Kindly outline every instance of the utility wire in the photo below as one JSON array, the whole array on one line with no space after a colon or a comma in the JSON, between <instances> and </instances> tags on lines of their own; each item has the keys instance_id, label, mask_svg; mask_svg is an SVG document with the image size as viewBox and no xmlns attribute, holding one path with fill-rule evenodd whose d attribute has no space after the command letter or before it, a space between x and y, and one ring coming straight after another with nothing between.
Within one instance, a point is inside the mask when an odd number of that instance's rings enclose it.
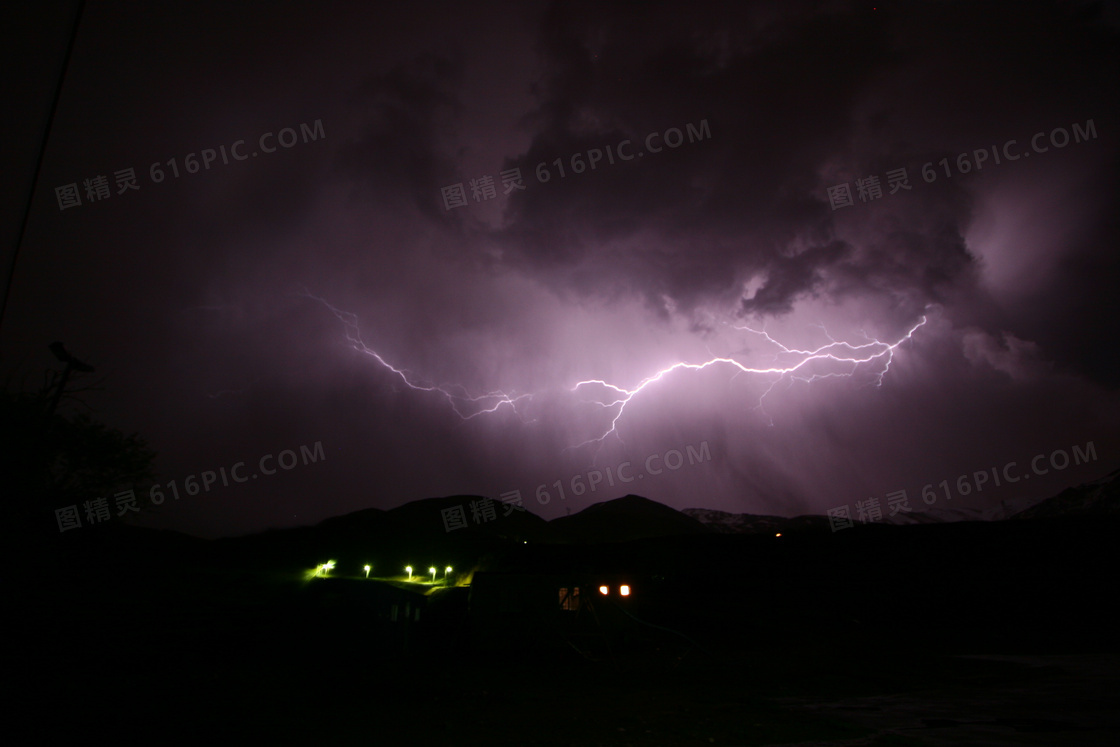
<instances>
[{"instance_id":1,"label":"utility wire","mask_svg":"<svg viewBox=\"0 0 1120 747\"><path fill-rule=\"evenodd\" d=\"M79 0L77 9L62 69L55 92L39 152L31 189L27 199L19 232L9 268L2 301L0 301L0 330L2 328L20 251L27 229L34 200L37 190L47 147L57 109L70 63L84 9L85 0Z\"/></svg>"}]
</instances>

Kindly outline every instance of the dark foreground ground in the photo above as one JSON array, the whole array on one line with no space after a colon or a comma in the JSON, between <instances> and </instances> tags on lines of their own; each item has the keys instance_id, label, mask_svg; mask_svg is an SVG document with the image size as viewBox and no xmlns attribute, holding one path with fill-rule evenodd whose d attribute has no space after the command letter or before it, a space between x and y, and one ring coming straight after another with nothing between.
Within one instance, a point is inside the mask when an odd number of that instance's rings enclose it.
<instances>
[{"instance_id":1,"label":"dark foreground ground","mask_svg":"<svg viewBox=\"0 0 1120 747\"><path fill-rule=\"evenodd\" d=\"M482 646L472 631L464 590L449 591L404 638L398 629L346 602L348 582L305 582L293 576L191 562L149 562L122 553L63 553L16 580L4 672L18 693L8 699L12 734L26 727L37 736L19 743L53 744L106 736L123 743L250 743L421 745L1114 745L1120 732L1120 663L1110 615L1117 557L1111 524L1050 530L1007 550L1022 553L1041 541L1047 555L998 567L1003 582L994 585L981 571L962 578L967 562L981 563L992 543L951 544L935 557L923 537L944 541L950 535L867 535L855 551L820 557L808 545L751 555L751 563L771 562L768 573L714 572L679 588L668 606L640 608L650 622L622 640L568 642L524 635L524 630L492 631ZM698 567L724 568L725 556L701 558ZM715 554L747 552L727 544Z\"/></svg>"}]
</instances>

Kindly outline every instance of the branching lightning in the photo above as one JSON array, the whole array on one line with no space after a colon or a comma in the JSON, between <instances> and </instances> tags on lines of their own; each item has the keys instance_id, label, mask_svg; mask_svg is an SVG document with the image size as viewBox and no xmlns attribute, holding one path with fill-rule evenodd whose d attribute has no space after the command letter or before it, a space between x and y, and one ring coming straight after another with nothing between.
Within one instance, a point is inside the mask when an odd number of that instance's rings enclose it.
<instances>
[{"instance_id":1,"label":"branching lightning","mask_svg":"<svg viewBox=\"0 0 1120 747\"><path fill-rule=\"evenodd\" d=\"M437 393L445 399L457 415L464 420L469 420L484 414L494 413L503 406L508 406L516 410L517 403L532 396L528 394L516 396L497 391L475 396L471 395L460 385L438 385L422 383L406 369L398 368L387 361L376 351L367 346L361 338L357 316L350 312L346 312L336 308L325 300L312 295L305 290L300 294L322 304L343 323L348 340L354 349L374 359L383 367L395 374L405 384L414 390Z\"/></svg>"},{"instance_id":2,"label":"branching lightning","mask_svg":"<svg viewBox=\"0 0 1120 747\"><path fill-rule=\"evenodd\" d=\"M736 371L736 376L742 373L777 376L760 399L759 405L778 383L784 380L799 380L809 382L819 379L852 374L859 365L878 360L883 360L883 366L876 376L876 385L881 385L883 377L888 370L895 350L904 342L910 339L916 330L927 322L924 315L900 340L891 344L872 339L862 346L834 340L824 331L830 342L811 351L790 348L775 340L766 332L744 327L734 327L761 336L779 348L780 354L801 357L791 365L760 368L749 367L732 358L715 357L700 363L677 362L644 379L630 390L601 380L588 380L579 382L570 390L577 393L582 387L597 385L617 395L610 401L596 401L605 408L617 407L608 430L598 437L583 443L598 443L616 431L618 423L632 399L648 387L676 371L684 369L696 371L719 365L732 366ZM799 375L811 362L825 360L852 365L848 374L835 373Z\"/></svg>"},{"instance_id":3,"label":"branching lightning","mask_svg":"<svg viewBox=\"0 0 1120 747\"><path fill-rule=\"evenodd\" d=\"M815 348L803 349L789 347L770 336L766 331L735 325L734 329L758 336L776 348L773 363L766 367L750 367L731 357L714 356L702 362L676 362L654 373L628 388L599 379L579 381L566 390L582 402L596 405L611 413L609 424L601 434L572 447L601 443L611 435L618 437L618 426L629 404L643 392L678 372L697 371L719 366L733 368L734 376L749 374L774 377L755 408L761 410L764 398L781 382L791 384L795 381L810 383L819 379L852 376L860 366L878 362L879 366L874 376L875 385L880 386L891 365L896 350L928 321L925 315L897 341L887 342L864 336L867 342L859 344L836 340L821 326L828 343ZM338 309L323 299L304 291L301 295L323 304L345 327L347 339L355 350L374 359L379 365L396 375L404 384L415 390L438 394L446 400L457 415L465 421L508 407L516 413L519 403L534 398L533 394L513 395L499 390L473 396L460 385L438 385L425 383L408 371L390 363L362 340L356 315ZM811 372L812 363L825 361L846 366L846 372Z\"/></svg>"}]
</instances>

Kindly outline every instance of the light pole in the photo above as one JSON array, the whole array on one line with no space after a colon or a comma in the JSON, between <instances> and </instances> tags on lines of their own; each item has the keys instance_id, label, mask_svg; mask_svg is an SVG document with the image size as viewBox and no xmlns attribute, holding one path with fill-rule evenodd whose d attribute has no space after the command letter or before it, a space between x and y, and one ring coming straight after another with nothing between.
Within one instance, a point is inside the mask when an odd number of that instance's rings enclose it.
<instances>
[{"instance_id":1,"label":"light pole","mask_svg":"<svg viewBox=\"0 0 1120 747\"><path fill-rule=\"evenodd\" d=\"M406 566L406 568L405 569L408 575L408 579L411 580L413 570L411 566Z\"/></svg>"},{"instance_id":2,"label":"light pole","mask_svg":"<svg viewBox=\"0 0 1120 747\"><path fill-rule=\"evenodd\" d=\"M434 583L437 570L436 567L433 566L429 568L429 572L431 573L432 577L432 583Z\"/></svg>"},{"instance_id":3,"label":"light pole","mask_svg":"<svg viewBox=\"0 0 1120 747\"><path fill-rule=\"evenodd\" d=\"M86 373L94 371L93 367L75 358L66 351L62 343L57 341L48 346L59 361L65 363L63 371L57 382L55 390L48 408L48 413L53 414L63 393L70 376L73 371Z\"/></svg>"},{"instance_id":4,"label":"light pole","mask_svg":"<svg viewBox=\"0 0 1120 747\"><path fill-rule=\"evenodd\" d=\"M371 566L367 564L367 565L364 566L365 577L368 579L370 571L371 571Z\"/></svg>"}]
</instances>

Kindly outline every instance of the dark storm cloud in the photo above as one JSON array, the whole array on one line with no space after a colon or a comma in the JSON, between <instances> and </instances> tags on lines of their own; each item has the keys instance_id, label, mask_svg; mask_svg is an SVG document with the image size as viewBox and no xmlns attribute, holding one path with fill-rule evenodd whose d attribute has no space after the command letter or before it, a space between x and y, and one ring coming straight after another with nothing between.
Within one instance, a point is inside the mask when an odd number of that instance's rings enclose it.
<instances>
[{"instance_id":1,"label":"dark storm cloud","mask_svg":"<svg viewBox=\"0 0 1120 747\"><path fill-rule=\"evenodd\" d=\"M556 264L601 263L604 278L621 273L656 297L666 292L687 306L709 294L727 292L752 272L773 268L774 282L800 293L816 272L805 267L798 282L780 280L795 270L779 253L805 234L822 247L832 243L814 224L822 224L816 172L823 159L843 146L844 118L854 95L886 50L874 31L874 18L825 12L803 16L791 8L766 25L742 8L735 19L659 6L635 16L629 7L614 6L590 15L558 8L543 31L547 76L536 121L541 130L522 162L536 164L629 139L640 152L647 134L708 122L711 138L623 165L603 166L601 174L568 177L568 183L545 185L515 201L509 234L519 242L528 261L551 271ZM638 261L620 266L618 256L595 257L602 247L640 235L656 243Z\"/></svg>"},{"instance_id":2,"label":"dark storm cloud","mask_svg":"<svg viewBox=\"0 0 1120 747\"><path fill-rule=\"evenodd\" d=\"M798 298L812 293L886 293L908 298L908 313L945 300L955 284L975 284L975 253L965 248L964 233L973 216L974 191L986 188L979 176L931 185L922 182L921 165L1059 125L1115 115L1116 33L1099 22L1094 7L1047 3L1010 5L940 3L901 7L836 4L824 8L721 6L719 11L629 5L553 6L541 31L543 67L539 106L529 120L536 133L529 150L505 164L531 167L631 138L637 150L646 134L708 120L712 138L667 152L538 185L513 198L503 236L519 253L508 261L590 295L618 293L619 284L659 305L666 294L681 308L735 293L751 277L765 278L760 290L741 304L744 312L775 315L789 311ZM830 210L826 188L877 173L886 195L880 203ZM887 196L886 169L906 167L913 190Z\"/></svg>"},{"instance_id":3,"label":"dark storm cloud","mask_svg":"<svg viewBox=\"0 0 1120 747\"><path fill-rule=\"evenodd\" d=\"M795 299L815 289L823 280L825 269L843 260L851 249L839 241L827 246L813 247L792 257L779 257L769 265L767 278L761 287L749 298L744 298L740 307L743 314L776 315L791 311Z\"/></svg>"},{"instance_id":4,"label":"dark storm cloud","mask_svg":"<svg viewBox=\"0 0 1120 747\"><path fill-rule=\"evenodd\" d=\"M905 319L915 319L930 304L952 304L968 292L977 290L979 270L961 232L960 222L967 213L959 203L964 201L958 195L949 194L950 200L926 199L921 204L905 203L892 205L892 211L862 217L856 226L839 228L837 232L844 237L848 250L843 257L836 257L836 253L825 254L830 266L820 270L819 292L837 300L848 298L879 299L890 309ZM817 259L822 268L825 260Z\"/></svg>"},{"instance_id":5,"label":"dark storm cloud","mask_svg":"<svg viewBox=\"0 0 1120 747\"><path fill-rule=\"evenodd\" d=\"M1089 380L1115 381L1116 293L1116 26L1100 21L1091 6L1049 3L871 5L799 3L453 5L243 6L95 6L68 82L17 281L16 327L3 330L28 356L55 338L113 372L113 390L95 404L116 424L151 435L165 480L322 440L325 467L168 512L165 522L212 534L311 521L348 510L442 494L523 491L530 507L548 515L564 505L533 505L536 486L708 441L712 463L642 482L641 493L668 503L779 513L815 511L956 470L1095 438L1105 454L1116 397ZM54 186L129 165L144 177L151 163L319 120L326 138L60 213ZM800 378L744 373L727 364L670 374L635 397L609 438L611 388L572 385L594 379L630 389L672 363L724 356L761 368L792 359L759 331L796 348L903 337L925 315L928 322L895 351L889 368L820 365ZM1093 119L1098 138L957 174L956 156L1046 132ZM464 421L434 384L477 395L499 390L524 399ZM571 158L609 147L615 159L577 173ZM863 202L854 181L878 174L884 196ZM855 204L832 210L828 188L850 183ZM956 172L927 183L921 168L944 157ZM912 189L891 194L886 171L906 167ZM468 204L449 210L440 190L462 183ZM505 194L500 171L520 168L525 190ZM473 193L470 182L484 174L494 177L494 198ZM353 332L415 385L356 346Z\"/></svg>"},{"instance_id":6,"label":"dark storm cloud","mask_svg":"<svg viewBox=\"0 0 1120 747\"><path fill-rule=\"evenodd\" d=\"M426 53L381 75L373 76L363 82L353 102L364 122L354 140L341 150L340 157L344 172L366 186L372 199L382 206L409 202L428 219L441 219L444 215L432 195L438 194L444 176L454 171L452 156L441 153L440 146L454 134L452 127L463 112L459 97L462 84L461 61Z\"/></svg>"}]
</instances>

